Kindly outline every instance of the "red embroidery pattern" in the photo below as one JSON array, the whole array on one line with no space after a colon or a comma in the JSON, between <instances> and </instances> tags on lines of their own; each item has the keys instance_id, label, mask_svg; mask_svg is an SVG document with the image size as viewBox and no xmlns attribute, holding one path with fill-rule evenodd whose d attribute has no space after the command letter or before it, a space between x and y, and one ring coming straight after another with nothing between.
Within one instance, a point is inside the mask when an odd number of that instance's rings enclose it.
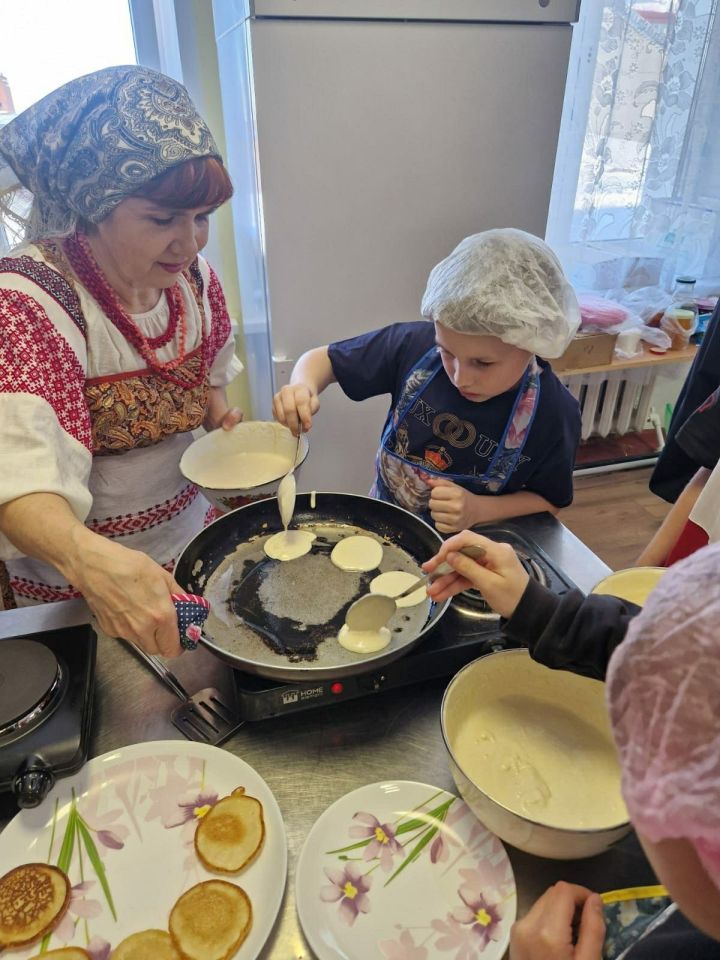
<instances>
[{"instance_id":1,"label":"red embroidery pattern","mask_svg":"<svg viewBox=\"0 0 720 960\"><path fill-rule=\"evenodd\" d=\"M222 287L215 272L210 268L210 280L208 288L208 298L211 310L211 330L208 361L211 366L218 353L228 339L231 333L231 324Z\"/></svg>"},{"instance_id":2,"label":"red embroidery pattern","mask_svg":"<svg viewBox=\"0 0 720 960\"><path fill-rule=\"evenodd\" d=\"M89 413L83 392L85 373L75 354L50 321L45 312L31 296L14 290L4 290L0 299L0 393L28 393L42 398L52 407L62 428L87 448L91 450L91 434Z\"/></svg>"},{"instance_id":3,"label":"red embroidery pattern","mask_svg":"<svg viewBox=\"0 0 720 960\"><path fill-rule=\"evenodd\" d=\"M64 588L51 586L22 578L13 577L10 581L10 585L15 595L27 599L43 602L54 602L62 600L79 598L83 595L71 586Z\"/></svg>"},{"instance_id":4,"label":"red embroidery pattern","mask_svg":"<svg viewBox=\"0 0 720 960\"><path fill-rule=\"evenodd\" d=\"M91 531L110 538L118 537L143 531L168 521L184 511L195 499L200 491L193 485L188 483L175 498L148 508L136 514L129 514L92 521L86 525Z\"/></svg>"},{"instance_id":5,"label":"red embroidery pattern","mask_svg":"<svg viewBox=\"0 0 720 960\"><path fill-rule=\"evenodd\" d=\"M78 296L67 281L54 269L46 263L38 261L27 255L13 257L0 258L0 273L13 273L28 279L33 282L56 301L61 308L65 311L85 337L86 331L86 324ZM48 252L38 245L44 253Z\"/></svg>"}]
</instances>

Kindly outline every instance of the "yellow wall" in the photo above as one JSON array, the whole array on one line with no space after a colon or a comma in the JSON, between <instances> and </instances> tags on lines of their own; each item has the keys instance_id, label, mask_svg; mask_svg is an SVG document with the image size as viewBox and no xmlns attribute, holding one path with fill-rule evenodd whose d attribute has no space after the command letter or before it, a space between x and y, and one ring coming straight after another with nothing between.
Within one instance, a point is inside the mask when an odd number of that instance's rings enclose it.
<instances>
[{"instance_id":1,"label":"yellow wall","mask_svg":"<svg viewBox=\"0 0 720 960\"><path fill-rule=\"evenodd\" d=\"M211 0L174 0L183 73L183 80L199 111L210 127L222 154L226 154L222 109ZM231 318L238 323L237 335L237 354L245 364L241 317L241 304L230 206L227 204L213 216L210 241L205 252L221 280ZM245 375L241 374L228 388L228 396L231 404L239 406L245 413L246 420L253 416Z\"/></svg>"}]
</instances>

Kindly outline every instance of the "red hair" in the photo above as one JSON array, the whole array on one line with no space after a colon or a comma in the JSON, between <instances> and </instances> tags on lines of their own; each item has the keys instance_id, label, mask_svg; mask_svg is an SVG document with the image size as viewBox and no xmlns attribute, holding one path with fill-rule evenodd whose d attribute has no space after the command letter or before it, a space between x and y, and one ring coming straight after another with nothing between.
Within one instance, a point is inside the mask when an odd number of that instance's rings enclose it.
<instances>
[{"instance_id":1,"label":"red hair","mask_svg":"<svg viewBox=\"0 0 720 960\"><path fill-rule=\"evenodd\" d=\"M176 209L194 209L202 207L218 207L232 196L233 188L230 178L221 161L215 157L202 157L181 162L164 173L152 179L133 194L150 200L161 206Z\"/></svg>"}]
</instances>

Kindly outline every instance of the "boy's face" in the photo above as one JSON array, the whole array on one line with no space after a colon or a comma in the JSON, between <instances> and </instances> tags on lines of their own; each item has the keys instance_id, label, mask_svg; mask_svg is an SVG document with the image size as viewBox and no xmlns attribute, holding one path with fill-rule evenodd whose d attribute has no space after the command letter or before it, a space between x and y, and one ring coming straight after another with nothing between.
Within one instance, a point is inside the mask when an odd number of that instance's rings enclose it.
<instances>
[{"instance_id":1,"label":"boy's face","mask_svg":"<svg viewBox=\"0 0 720 960\"><path fill-rule=\"evenodd\" d=\"M464 398L473 402L483 402L507 391L517 384L523 375L532 356L530 352L507 344L493 336L461 333L451 330L435 322L435 339L446 374L459 392Z\"/></svg>"}]
</instances>

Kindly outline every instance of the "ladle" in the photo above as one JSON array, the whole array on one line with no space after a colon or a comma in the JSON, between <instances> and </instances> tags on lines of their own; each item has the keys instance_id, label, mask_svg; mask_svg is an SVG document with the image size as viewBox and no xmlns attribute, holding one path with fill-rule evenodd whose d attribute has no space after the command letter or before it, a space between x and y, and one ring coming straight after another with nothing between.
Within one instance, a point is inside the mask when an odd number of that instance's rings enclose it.
<instances>
[{"instance_id":1,"label":"ladle","mask_svg":"<svg viewBox=\"0 0 720 960\"><path fill-rule=\"evenodd\" d=\"M375 632L381 629L397 611L397 601L427 585L439 577L454 572L452 567L444 561L433 572L420 576L400 593L392 597L381 594L367 593L351 604L347 612L345 622L349 630L356 631ZM472 559L479 560L487 553L484 547L477 545L469 545L457 551Z\"/></svg>"}]
</instances>

